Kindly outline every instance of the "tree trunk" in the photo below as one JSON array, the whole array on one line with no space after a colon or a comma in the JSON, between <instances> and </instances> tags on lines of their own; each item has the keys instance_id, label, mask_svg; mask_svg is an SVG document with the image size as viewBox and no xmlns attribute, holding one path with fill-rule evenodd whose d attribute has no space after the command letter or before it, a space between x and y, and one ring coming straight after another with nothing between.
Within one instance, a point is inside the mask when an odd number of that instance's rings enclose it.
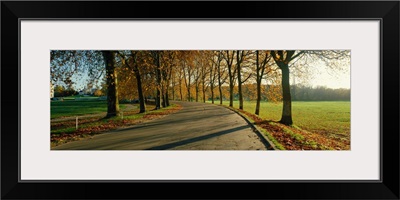
<instances>
[{"instance_id":1,"label":"tree trunk","mask_svg":"<svg viewBox=\"0 0 400 200\"><path fill-rule=\"evenodd\" d=\"M218 64L218 85L219 93L220 105L224 104L223 103L222 96L222 89L221 76L220 67Z\"/></svg>"},{"instance_id":2,"label":"tree trunk","mask_svg":"<svg viewBox=\"0 0 400 200\"><path fill-rule=\"evenodd\" d=\"M183 101L183 97L182 88L182 81L180 81L179 89L180 95L180 100Z\"/></svg>"},{"instance_id":3,"label":"tree trunk","mask_svg":"<svg viewBox=\"0 0 400 200\"><path fill-rule=\"evenodd\" d=\"M188 101L192 101L191 100L190 87L190 85L187 89L188 97Z\"/></svg>"},{"instance_id":4,"label":"tree trunk","mask_svg":"<svg viewBox=\"0 0 400 200\"><path fill-rule=\"evenodd\" d=\"M219 89L220 101L220 105L224 104L223 103L223 97L222 94L223 96L222 91L222 87L223 86L219 85Z\"/></svg>"},{"instance_id":5,"label":"tree trunk","mask_svg":"<svg viewBox=\"0 0 400 200\"><path fill-rule=\"evenodd\" d=\"M161 100L162 107L167 107L167 103L166 98L167 89L165 85L163 83L161 86L161 96L162 102Z\"/></svg>"},{"instance_id":6,"label":"tree trunk","mask_svg":"<svg viewBox=\"0 0 400 200\"><path fill-rule=\"evenodd\" d=\"M237 55L237 67L238 81L238 85L239 101L239 109L242 110L243 110L243 98L242 89L241 72L241 68L240 64L241 60L240 59L240 55L239 50L236 55ZM242 53L243 55L243 52Z\"/></svg>"},{"instance_id":7,"label":"tree trunk","mask_svg":"<svg viewBox=\"0 0 400 200\"><path fill-rule=\"evenodd\" d=\"M230 89L229 94L230 92L230 99L229 106L232 107L233 107L233 90L234 88L233 83L231 83L229 87ZM234 81L230 81L232 82Z\"/></svg>"},{"instance_id":8,"label":"tree trunk","mask_svg":"<svg viewBox=\"0 0 400 200\"><path fill-rule=\"evenodd\" d=\"M171 90L172 100L175 100L175 76L172 76L172 66L171 67L169 74L168 82L170 81L171 81L171 85L172 86ZM168 94L167 96L167 102L169 105L169 96ZM169 82L167 85L167 95L168 93L169 86ZM171 76L172 78L172 82L171 80Z\"/></svg>"},{"instance_id":9,"label":"tree trunk","mask_svg":"<svg viewBox=\"0 0 400 200\"><path fill-rule=\"evenodd\" d=\"M198 102L198 99L199 87L196 82L195 90L196 94L195 99L195 101Z\"/></svg>"},{"instance_id":10,"label":"tree trunk","mask_svg":"<svg viewBox=\"0 0 400 200\"><path fill-rule=\"evenodd\" d=\"M108 86L107 91L107 105L108 103L107 109L107 113L106 118L112 117L115 116L119 116L119 109L118 92L118 88L117 73L115 69L115 63L114 52L110 51L102 51L103 56L106 66L107 86Z\"/></svg>"},{"instance_id":11,"label":"tree trunk","mask_svg":"<svg viewBox=\"0 0 400 200\"><path fill-rule=\"evenodd\" d=\"M211 94L212 104L214 104L214 88L211 88Z\"/></svg>"},{"instance_id":12,"label":"tree trunk","mask_svg":"<svg viewBox=\"0 0 400 200\"><path fill-rule=\"evenodd\" d=\"M228 70L229 82L229 92L230 96L229 101L229 106L232 107L233 107L233 97L234 81L234 77L236 73L235 71L233 72L232 73L232 68L235 52L236 51L232 51L232 55L233 56L229 57L229 51L226 51L226 61Z\"/></svg>"},{"instance_id":13,"label":"tree trunk","mask_svg":"<svg viewBox=\"0 0 400 200\"><path fill-rule=\"evenodd\" d=\"M259 115L260 109L261 92L261 85L262 75L260 73L260 69L259 56L259 52L257 49L256 54L256 72L257 76L256 78L257 86L256 91L257 89L257 94L256 107L255 114L258 115Z\"/></svg>"},{"instance_id":14,"label":"tree trunk","mask_svg":"<svg viewBox=\"0 0 400 200\"><path fill-rule=\"evenodd\" d=\"M203 92L202 96L203 94L203 103L205 103L206 99L205 91L206 93L205 89L206 89L204 85L204 82L202 88L202 94Z\"/></svg>"},{"instance_id":15,"label":"tree trunk","mask_svg":"<svg viewBox=\"0 0 400 200\"><path fill-rule=\"evenodd\" d=\"M229 95L230 93L229 100L229 106L232 107L233 107L233 88L234 90L233 79L234 79L231 70L231 66L228 66L229 83Z\"/></svg>"},{"instance_id":16,"label":"tree trunk","mask_svg":"<svg viewBox=\"0 0 400 200\"><path fill-rule=\"evenodd\" d=\"M283 100L283 104L282 117L280 121L280 123L287 125L292 125L293 123L292 119L291 106L291 95L290 90L289 73L289 69L288 65L289 64L281 63L279 67L281 68L282 72L282 80Z\"/></svg>"},{"instance_id":17,"label":"tree trunk","mask_svg":"<svg viewBox=\"0 0 400 200\"><path fill-rule=\"evenodd\" d=\"M175 84L173 79L172 89L171 87L172 96L172 100L175 100Z\"/></svg>"},{"instance_id":18,"label":"tree trunk","mask_svg":"<svg viewBox=\"0 0 400 200\"><path fill-rule=\"evenodd\" d=\"M161 103L162 107L166 107L165 95L165 91L163 87L161 91L161 96L162 102Z\"/></svg>"},{"instance_id":19,"label":"tree trunk","mask_svg":"<svg viewBox=\"0 0 400 200\"><path fill-rule=\"evenodd\" d=\"M168 89L167 88L165 95L165 100L167 108L169 105L170 107L169 97L168 93Z\"/></svg>"},{"instance_id":20,"label":"tree trunk","mask_svg":"<svg viewBox=\"0 0 400 200\"><path fill-rule=\"evenodd\" d=\"M261 93L261 81L257 80L257 94L256 107L255 114L258 115L259 115L260 109ZM258 80L258 77L257 78Z\"/></svg>"},{"instance_id":21,"label":"tree trunk","mask_svg":"<svg viewBox=\"0 0 400 200\"><path fill-rule=\"evenodd\" d=\"M156 96L156 110L157 110L161 108L161 101L160 103L161 99L160 94L161 96L160 91L157 87Z\"/></svg>"},{"instance_id":22,"label":"tree trunk","mask_svg":"<svg viewBox=\"0 0 400 200\"><path fill-rule=\"evenodd\" d=\"M142 88L141 76L138 68L136 64L135 64L133 69L136 77L137 82L137 86L139 99L140 110L139 113L144 113L146 110L145 106L145 102Z\"/></svg>"},{"instance_id":23,"label":"tree trunk","mask_svg":"<svg viewBox=\"0 0 400 200\"><path fill-rule=\"evenodd\" d=\"M242 84L239 80L238 88L239 96L239 109L242 110L243 110L243 99L242 88Z\"/></svg>"},{"instance_id":24,"label":"tree trunk","mask_svg":"<svg viewBox=\"0 0 400 200\"><path fill-rule=\"evenodd\" d=\"M156 90L156 108L157 110L161 108L161 95L160 97L161 93L160 89L161 83L161 73L159 67L159 62L156 70L157 87L156 88L157 92Z\"/></svg>"}]
</instances>

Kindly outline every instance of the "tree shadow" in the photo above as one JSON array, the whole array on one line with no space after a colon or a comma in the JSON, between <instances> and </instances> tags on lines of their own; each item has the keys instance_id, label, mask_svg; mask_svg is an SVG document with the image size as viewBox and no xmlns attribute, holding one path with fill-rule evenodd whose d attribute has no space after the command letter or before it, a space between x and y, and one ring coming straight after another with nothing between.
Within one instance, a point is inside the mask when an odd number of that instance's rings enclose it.
<instances>
[{"instance_id":1,"label":"tree shadow","mask_svg":"<svg viewBox=\"0 0 400 200\"><path fill-rule=\"evenodd\" d=\"M226 130L209 134L197 137L184 140L167 144L162 145L153 147L145 150L165 150L174 148L180 146L196 142L209 139L211 138L220 136L235 132L246 128L249 128L249 126L245 125L246 126L242 126Z\"/></svg>"},{"instance_id":2,"label":"tree shadow","mask_svg":"<svg viewBox=\"0 0 400 200\"><path fill-rule=\"evenodd\" d=\"M181 126L183 123L183 125L187 122L191 122L196 121L203 120L208 118L208 116L193 116L190 118L174 118L162 119L155 121L146 122L141 124L141 123L134 125L131 127L121 129L112 131L113 132L120 132L138 129L151 127L156 126L168 125ZM222 114L216 114L212 116L214 117L220 117L232 115L232 113L220 113Z\"/></svg>"}]
</instances>

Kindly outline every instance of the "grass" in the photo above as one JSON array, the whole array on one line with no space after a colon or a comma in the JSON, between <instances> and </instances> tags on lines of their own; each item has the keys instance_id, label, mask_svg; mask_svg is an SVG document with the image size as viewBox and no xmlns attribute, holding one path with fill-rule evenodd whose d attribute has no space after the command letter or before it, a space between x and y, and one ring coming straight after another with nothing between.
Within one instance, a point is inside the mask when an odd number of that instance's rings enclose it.
<instances>
[{"instance_id":1,"label":"grass","mask_svg":"<svg viewBox=\"0 0 400 200\"><path fill-rule=\"evenodd\" d=\"M257 123L262 124L268 138L277 146L281 145L286 149L322 149L326 150L339 149L350 149L350 102L336 101L325 101L321 102L292 102L292 115L294 124L291 126L285 126L275 122L280 120L282 109L282 103L261 102L259 119ZM251 114L255 112L255 102L244 101L244 114L250 116L255 119L257 117ZM239 102L234 100L234 108L239 108ZM224 101L223 105L228 106L230 101Z\"/></svg>"},{"instance_id":2,"label":"grass","mask_svg":"<svg viewBox=\"0 0 400 200\"><path fill-rule=\"evenodd\" d=\"M181 109L181 105L172 104L171 106L157 110L151 110L155 107L150 105L146 107L150 110L144 113L132 112L127 113L127 115L114 117L105 119L101 117L94 117L83 119L81 121L78 129L75 128L75 121L67 121L57 122L51 123L51 145L52 147L68 142L77 140L88 137L93 135L112 130L125 127L166 116L172 113L176 112Z\"/></svg>"},{"instance_id":3,"label":"grass","mask_svg":"<svg viewBox=\"0 0 400 200\"><path fill-rule=\"evenodd\" d=\"M88 101L90 100L82 101L72 101L74 100L68 101L52 101L51 104L51 119L58 118L66 117L77 116L92 114L104 113L107 112L107 102L105 101ZM126 105L121 104L119 109L123 109Z\"/></svg>"},{"instance_id":4,"label":"grass","mask_svg":"<svg viewBox=\"0 0 400 200\"><path fill-rule=\"evenodd\" d=\"M292 102L292 116L294 125L302 129L313 132L318 132L322 134L332 134L340 136L346 136L350 135L350 101L331 101L309 102L296 102ZM282 103L261 102L260 109L260 117L264 119L275 121L279 121L282 113ZM245 101L244 104L244 110L250 113L255 113L255 102ZM239 102L234 100L234 107L239 108ZM229 101L224 101L223 105L229 105Z\"/></svg>"}]
</instances>

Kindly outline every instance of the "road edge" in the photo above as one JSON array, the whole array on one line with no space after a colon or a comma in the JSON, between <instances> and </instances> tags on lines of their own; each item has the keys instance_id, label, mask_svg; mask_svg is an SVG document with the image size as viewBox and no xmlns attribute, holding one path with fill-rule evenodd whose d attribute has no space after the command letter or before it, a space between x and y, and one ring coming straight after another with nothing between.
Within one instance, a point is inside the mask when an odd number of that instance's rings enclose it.
<instances>
[{"instance_id":1,"label":"road edge","mask_svg":"<svg viewBox=\"0 0 400 200\"><path fill-rule=\"evenodd\" d=\"M224 107L234 112L240 116L251 126L253 130L261 140L264 144L266 146L267 150L278 150L278 148L276 148L273 142L269 140L269 138L265 135L262 132L261 128L260 128L250 121L247 116L244 115L238 111L234 108L233 108L226 106L222 105L222 107Z\"/></svg>"}]
</instances>

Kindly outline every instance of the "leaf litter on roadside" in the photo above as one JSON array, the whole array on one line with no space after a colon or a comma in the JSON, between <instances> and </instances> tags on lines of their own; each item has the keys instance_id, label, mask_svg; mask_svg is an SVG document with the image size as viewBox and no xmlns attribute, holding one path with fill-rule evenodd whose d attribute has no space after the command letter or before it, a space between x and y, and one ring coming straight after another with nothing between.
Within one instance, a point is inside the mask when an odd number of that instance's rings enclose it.
<instances>
[{"instance_id":1,"label":"leaf litter on roadside","mask_svg":"<svg viewBox=\"0 0 400 200\"><path fill-rule=\"evenodd\" d=\"M58 129L68 127L75 127L75 122L68 122L64 124L60 123L56 123L51 125L52 130L51 137L51 146L53 147L65 143L82 139L101 133L119 128L123 128L148 121L161 118L178 111L183 107L177 104L175 106L169 107L165 109L159 110L149 111L148 113L142 114L141 113L142 117L133 118L129 118L129 116L139 115L137 112L130 115L124 112L125 118L118 118L104 119L100 118L84 120L79 123L83 126L77 129L72 131L65 129L67 131L63 132L55 133Z\"/></svg>"},{"instance_id":2,"label":"leaf litter on roadside","mask_svg":"<svg viewBox=\"0 0 400 200\"><path fill-rule=\"evenodd\" d=\"M295 126L287 126L275 121L263 119L256 115L242 110L236 110L251 118L254 122L254 124L260 127L265 130L273 136L285 149L290 150L350 150L350 141L348 138L340 137L332 137L328 135L317 132L312 132L304 130L299 127Z\"/></svg>"}]
</instances>

